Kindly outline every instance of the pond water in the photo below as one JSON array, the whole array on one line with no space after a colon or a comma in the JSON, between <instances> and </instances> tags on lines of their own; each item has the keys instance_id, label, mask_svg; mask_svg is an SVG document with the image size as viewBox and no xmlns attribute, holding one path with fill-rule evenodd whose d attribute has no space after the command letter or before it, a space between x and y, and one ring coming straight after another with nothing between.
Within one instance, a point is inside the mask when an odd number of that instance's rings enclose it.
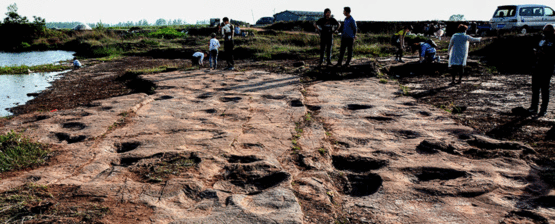
<instances>
[{"instance_id":1,"label":"pond water","mask_svg":"<svg viewBox=\"0 0 555 224\"><path fill-rule=\"evenodd\" d=\"M60 77L60 75L68 71L62 72L38 73L19 75L0 75L0 117L12 115L7 109L13 107L24 104L33 98L27 94L40 92L51 86L51 82ZM46 64L51 64L72 59L75 52L63 51L45 51L41 52L10 53L0 52L0 66L26 65L30 66Z\"/></svg>"},{"instance_id":2,"label":"pond water","mask_svg":"<svg viewBox=\"0 0 555 224\"><path fill-rule=\"evenodd\" d=\"M0 75L0 117L8 116L12 114L6 109L24 104L33 98L33 97L26 95L32 93L36 93L46 89L52 84L49 83L60 77L60 74L66 73L67 71L62 72L40 73L35 73L23 75Z\"/></svg>"},{"instance_id":3,"label":"pond water","mask_svg":"<svg viewBox=\"0 0 555 224\"><path fill-rule=\"evenodd\" d=\"M74 56L75 52L67 51L55 50L57 51L46 51L28 52L14 53L0 52L0 66L5 66L24 65L31 66L56 63L60 61L72 60Z\"/></svg>"}]
</instances>

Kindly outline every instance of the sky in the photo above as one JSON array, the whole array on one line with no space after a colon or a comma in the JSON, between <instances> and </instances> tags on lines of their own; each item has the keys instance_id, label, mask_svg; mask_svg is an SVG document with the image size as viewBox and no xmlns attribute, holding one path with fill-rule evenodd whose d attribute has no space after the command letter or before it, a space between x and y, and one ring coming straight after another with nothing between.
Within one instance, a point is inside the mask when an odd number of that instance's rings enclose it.
<instances>
[{"instance_id":1,"label":"sky","mask_svg":"<svg viewBox=\"0 0 555 224\"><path fill-rule=\"evenodd\" d=\"M343 19L342 8L349 5L352 9L352 15L355 20L364 21L403 21L448 20L452 14L463 14L467 20L490 20L498 5L521 4L545 4L555 8L555 0L519 0L469 0L463 1L441 0L351 0L347 1L331 0L193 0L98 0L90 1L68 0L0 0L0 18L4 18L7 6L14 3L18 6L20 15L26 16L32 20L32 16L39 16L45 18L47 22L74 22L95 23L100 22L114 24L120 22L146 20L150 23L154 23L158 18L171 19L182 19L189 23L216 18L228 17L232 19L253 23L261 17L269 16L287 10L312 11L322 11L329 7L336 18Z\"/></svg>"}]
</instances>

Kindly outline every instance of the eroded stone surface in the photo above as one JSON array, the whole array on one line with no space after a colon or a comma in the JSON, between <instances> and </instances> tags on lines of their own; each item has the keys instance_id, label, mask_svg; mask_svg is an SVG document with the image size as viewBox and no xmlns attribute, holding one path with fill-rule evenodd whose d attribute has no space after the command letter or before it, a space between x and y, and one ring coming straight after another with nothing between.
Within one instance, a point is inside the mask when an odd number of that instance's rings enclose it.
<instances>
[{"instance_id":1,"label":"eroded stone surface","mask_svg":"<svg viewBox=\"0 0 555 224\"><path fill-rule=\"evenodd\" d=\"M156 94L136 94L99 101L86 107L53 113L26 123L16 119L2 130L18 129L44 143L59 145L63 153L55 164L0 181L0 190L6 190L32 180L38 183L76 185L85 194L145 204L154 209L153 223L329 223L335 220L358 222L408 223L497 223L504 220L518 220L534 214L551 221L555 213L547 200L549 192L538 176L538 172L521 158L534 150L522 144L498 141L475 134L471 128L458 125L442 111L418 104L411 98L400 96L396 86L380 84L376 78L324 81L301 85L298 76L254 71L241 72L177 71L143 76L157 85ZM184 167L173 171L169 164L174 162ZM533 206L538 199L543 207Z\"/></svg>"}]
</instances>

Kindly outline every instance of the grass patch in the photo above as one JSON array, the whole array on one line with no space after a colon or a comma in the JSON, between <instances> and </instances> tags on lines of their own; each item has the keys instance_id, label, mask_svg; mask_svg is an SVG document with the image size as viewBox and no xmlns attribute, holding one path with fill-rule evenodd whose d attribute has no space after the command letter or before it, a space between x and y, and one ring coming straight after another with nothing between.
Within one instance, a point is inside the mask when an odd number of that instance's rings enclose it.
<instances>
[{"instance_id":1,"label":"grass patch","mask_svg":"<svg viewBox=\"0 0 555 224\"><path fill-rule=\"evenodd\" d=\"M24 169L30 167L44 164L49 151L45 145L40 143L35 142L30 139L25 137L20 133L11 130L8 134L0 135L0 172Z\"/></svg>"},{"instance_id":2,"label":"grass patch","mask_svg":"<svg viewBox=\"0 0 555 224\"><path fill-rule=\"evenodd\" d=\"M127 69L126 74L130 75L134 75L151 74L165 72L175 71L180 69L180 67L176 65L165 65L167 66L162 66L151 68L136 69L132 70L128 70Z\"/></svg>"},{"instance_id":3,"label":"grass patch","mask_svg":"<svg viewBox=\"0 0 555 224\"><path fill-rule=\"evenodd\" d=\"M318 151L321 155L325 155L327 152L327 150L323 148L319 148L321 149L318 149Z\"/></svg>"},{"instance_id":4,"label":"grass patch","mask_svg":"<svg viewBox=\"0 0 555 224\"><path fill-rule=\"evenodd\" d=\"M160 29L154 32L148 34L149 37L159 38L172 39L179 38L187 36L187 34L179 32L173 28L169 27L161 29Z\"/></svg>"},{"instance_id":5,"label":"grass patch","mask_svg":"<svg viewBox=\"0 0 555 224\"><path fill-rule=\"evenodd\" d=\"M61 71L69 69L71 69L71 67L66 65L60 65L48 64L46 65L28 66L24 65L18 66L6 66L0 67L0 74L28 74L29 70L33 72L52 72Z\"/></svg>"},{"instance_id":6,"label":"grass patch","mask_svg":"<svg viewBox=\"0 0 555 224\"><path fill-rule=\"evenodd\" d=\"M409 96L410 94L410 88L406 86L402 85L400 85L400 88L402 92L403 97L404 96Z\"/></svg>"},{"instance_id":7,"label":"grass patch","mask_svg":"<svg viewBox=\"0 0 555 224\"><path fill-rule=\"evenodd\" d=\"M387 79L383 79L383 78L378 81L383 84L389 83L388 82L388 80Z\"/></svg>"}]
</instances>

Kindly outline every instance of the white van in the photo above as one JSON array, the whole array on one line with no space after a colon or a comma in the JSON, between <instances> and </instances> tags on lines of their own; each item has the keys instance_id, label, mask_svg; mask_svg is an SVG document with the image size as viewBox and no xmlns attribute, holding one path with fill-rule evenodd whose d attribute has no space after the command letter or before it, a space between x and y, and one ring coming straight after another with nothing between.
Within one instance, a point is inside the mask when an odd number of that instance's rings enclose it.
<instances>
[{"instance_id":1,"label":"white van","mask_svg":"<svg viewBox=\"0 0 555 224\"><path fill-rule=\"evenodd\" d=\"M531 4L527 5L513 5L499 6L495 13L490 21L492 25L492 30L516 30L522 34L526 34L532 30L541 30L546 24L555 23L555 11L550 7L543 5L534 5Z\"/></svg>"}]
</instances>

